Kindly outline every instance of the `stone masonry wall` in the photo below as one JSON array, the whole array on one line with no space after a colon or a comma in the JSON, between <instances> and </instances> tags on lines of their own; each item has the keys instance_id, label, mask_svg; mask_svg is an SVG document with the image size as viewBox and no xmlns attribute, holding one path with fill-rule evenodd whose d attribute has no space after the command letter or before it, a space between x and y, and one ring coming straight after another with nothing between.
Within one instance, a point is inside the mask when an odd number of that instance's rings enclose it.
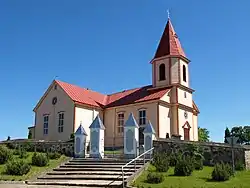
<instances>
[{"instance_id":1,"label":"stone masonry wall","mask_svg":"<svg viewBox=\"0 0 250 188\"><path fill-rule=\"evenodd\" d=\"M249 170L250 170L250 150L246 150L245 153L245 161L246 169Z\"/></svg>"},{"instance_id":2,"label":"stone masonry wall","mask_svg":"<svg viewBox=\"0 0 250 188\"><path fill-rule=\"evenodd\" d=\"M154 148L154 152L166 152L168 153L180 151L184 151L188 146L188 145L195 144L201 148L203 150L204 154L204 164L210 166L214 165L217 162L224 161L222 162L231 163L232 161L232 153L231 146L227 144L222 143L204 142L195 142L178 140L168 139L157 139L159 140L155 140L153 144ZM248 146L235 145L234 147L234 151L235 161L239 161L245 164L246 168L250 168L250 147Z\"/></svg>"},{"instance_id":3,"label":"stone masonry wall","mask_svg":"<svg viewBox=\"0 0 250 188\"><path fill-rule=\"evenodd\" d=\"M73 156L74 152L74 144L73 142L55 141L40 141L25 139L23 140L16 140L6 141L0 142L0 146L1 145L3 144L8 146L9 148L14 149L24 148L28 151L47 152L58 152L64 154L68 156Z\"/></svg>"}]
</instances>

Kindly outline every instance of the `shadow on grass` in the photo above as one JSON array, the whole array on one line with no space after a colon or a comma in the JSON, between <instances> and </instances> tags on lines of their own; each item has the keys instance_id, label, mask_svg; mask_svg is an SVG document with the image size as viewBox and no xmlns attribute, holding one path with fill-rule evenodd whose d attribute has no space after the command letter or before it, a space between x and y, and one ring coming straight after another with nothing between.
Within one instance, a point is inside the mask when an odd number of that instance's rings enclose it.
<instances>
[{"instance_id":1,"label":"shadow on grass","mask_svg":"<svg viewBox=\"0 0 250 188\"><path fill-rule=\"evenodd\" d=\"M213 178L203 177L199 177L199 179L201 179L207 182L219 182L217 183L221 182L225 182L223 181L218 181L211 179Z\"/></svg>"}]
</instances>

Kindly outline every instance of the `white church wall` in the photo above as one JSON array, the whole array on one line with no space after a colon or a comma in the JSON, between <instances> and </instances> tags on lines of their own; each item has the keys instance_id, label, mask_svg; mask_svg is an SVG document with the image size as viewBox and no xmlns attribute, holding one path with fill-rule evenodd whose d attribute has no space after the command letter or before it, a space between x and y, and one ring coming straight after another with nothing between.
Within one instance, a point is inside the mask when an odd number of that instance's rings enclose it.
<instances>
[{"instance_id":1,"label":"white church wall","mask_svg":"<svg viewBox=\"0 0 250 188\"><path fill-rule=\"evenodd\" d=\"M128 118L130 113L134 113L133 114L138 124L139 124L139 110L144 109L146 110L146 124L148 120L150 120L156 132L157 135L158 133L158 121L157 119L159 115L158 112L157 102L155 101L149 101L151 102L138 103L134 104L115 107L113 108L105 109L105 119L104 117L106 129L105 130L105 138L106 138L105 142L105 146L122 146L123 144L123 134L119 133L118 132L118 118L117 118L119 113L124 113L124 124Z\"/></svg>"},{"instance_id":2,"label":"white church wall","mask_svg":"<svg viewBox=\"0 0 250 188\"><path fill-rule=\"evenodd\" d=\"M48 90L48 91L38 108L36 109L35 114L35 139L38 140L68 140L70 137L70 135L73 131L74 104L70 98L68 96L63 90L61 87L57 86L55 90L55 84L53 84ZM64 121L63 132L59 133L58 130L59 112L63 112L64 114ZM48 134L44 134L44 118L45 114L49 116L48 129ZM57 97L57 103L53 106L52 101L54 97Z\"/></svg>"},{"instance_id":3,"label":"white church wall","mask_svg":"<svg viewBox=\"0 0 250 188\"><path fill-rule=\"evenodd\" d=\"M195 115L193 115L193 137L194 141L198 141L198 117Z\"/></svg>"},{"instance_id":4,"label":"white church wall","mask_svg":"<svg viewBox=\"0 0 250 188\"><path fill-rule=\"evenodd\" d=\"M169 108L165 106L160 104L159 107L159 138L166 138L166 133L170 133L169 134L171 137L170 128L170 110Z\"/></svg>"},{"instance_id":5,"label":"white church wall","mask_svg":"<svg viewBox=\"0 0 250 188\"><path fill-rule=\"evenodd\" d=\"M115 133L116 135L115 130L116 132L115 127L114 125L116 120L115 113L115 109L113 108L111 109L106 109L104 112L104 119L105 133L105 137L104 144L105 142L105 147L113 147L114 143ZM121 143L122 141L122 139L120 138L118 138ZM116 141L117 143L117 138Z\"/></svg>"},{"instance_id":6,"label":"white church wall","mask_svg":"<svg viewBox=\"0 0 250 188\"><path fill-rule=\"evenodd\" d=\"M74 131L76 131L80 124L81 122L88 136L85 138L87 138L86 141L89 142L90 138L90 131L89 127L99 112L100 111L98 111L94 109L89 108L85 107L77 106L75 108L75 122ZM100 113L100 117L102 120L102 113Z\"/></svg>"},{"instance_id":7,"label":"white church wall","mask_svg":"<svg viewBox=\"0 0 250 188\"><path fill-rule=\"evenodd\" d=\"M178 95L178 103L179 103L192 108L193 102L192 95L193 94L189 92L179 88L177 89Z\"/></svg>"},{"instance_id":8,"label":"white church wall","mask_svg":"<svg viewBox=\"0 0 250 188\"><path fill-rule=\"evenodd\" d=\"M168 91L163 97L162 96L160 100L162 100L162 101L170 103L170 91Z\"/></svg>"},{"instance_id":9,"label":"white church wall","mask_svg":"<svg viewBox=\"0 0 250 188\"><path fill-rule=\"evenodd\" d=\"M191 126L190 131L190 140L192 141L194 137L193 132L193 113L179 108L178 110L179 122L179 135L183 136L181 138L183 141L184 139L184 133L183 126L188 120L188 122L190 125ZM187 117L184 116L185 112L187 113Z\"/></svg>"}]
</instances>

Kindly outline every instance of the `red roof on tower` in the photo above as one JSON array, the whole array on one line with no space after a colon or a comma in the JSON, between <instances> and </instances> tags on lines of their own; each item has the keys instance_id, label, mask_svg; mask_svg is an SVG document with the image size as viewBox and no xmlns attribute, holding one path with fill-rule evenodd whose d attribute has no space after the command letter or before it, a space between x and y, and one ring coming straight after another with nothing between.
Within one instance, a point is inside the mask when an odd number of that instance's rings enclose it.
<instances>
[{"instance_id":1,"label":"red roof on tower","mask_svg":"<svg viewBox=\"0 0 250 188\"><path fill-rule=\"evenodd\" d=\"M157 58L169 55L172 56L180 56L185 58L186 60L187 58L183 49L182 50L181 44L176 33L175 32L171 22L169 18L168 21L163 33L160 41L156 52L154 58Z\"/></svg>"}]
</instances>

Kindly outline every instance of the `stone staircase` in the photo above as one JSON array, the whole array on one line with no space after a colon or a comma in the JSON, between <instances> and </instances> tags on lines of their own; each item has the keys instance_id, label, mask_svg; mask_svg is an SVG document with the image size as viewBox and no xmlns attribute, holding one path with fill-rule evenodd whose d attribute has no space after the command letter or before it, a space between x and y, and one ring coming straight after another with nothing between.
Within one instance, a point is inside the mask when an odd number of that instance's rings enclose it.
<instances>
[{"instance_id":1,"label":"stone staircase","mask_svg":"<svg viewBox=\"0 0 250 188\"><path fill-rule=\"evenodd\" d=\"M121 167L126 164L129 160L119 159L103 159L99 160L93 159L83 159L80 158L76 159L72 159L64 164L63 164L49 172L41 176L34 180L26 182L30 185L53 185L70 186L93 187L122 187L122 174ZM133 163L124 168L124 178L125 180L132 175L139 169L144 165L143 160L138 160L140 161L136 161L136 167Z\"/></svg>"}]
</instances>

